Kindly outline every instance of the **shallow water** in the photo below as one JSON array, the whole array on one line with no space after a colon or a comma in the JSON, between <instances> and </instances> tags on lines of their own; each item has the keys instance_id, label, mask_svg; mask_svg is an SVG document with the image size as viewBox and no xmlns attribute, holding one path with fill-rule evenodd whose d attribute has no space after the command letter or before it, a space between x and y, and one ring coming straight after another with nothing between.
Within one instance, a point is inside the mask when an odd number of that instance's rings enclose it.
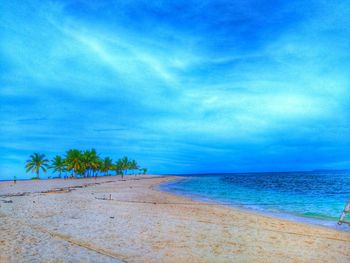
<instances>
[{"instance_id":1,"label":"shallow water","mask_svg":"<svg viewBox=\"0 0 350 263\"><path fill-rule=\"evenodd\" d=\"M346 230L350 228L346 226L338 227L336 223L343 209L345 204L350 197L350 171L319 171L317 172L297 172L275 173L247 173L225 174L199 175L183 175L186 179L184 180L166 183L159 186L163 190L191 197L198 200L207 200L248 209L252 209L264 213L294 220L330 226Z\"/></svg>"}]
</instances>

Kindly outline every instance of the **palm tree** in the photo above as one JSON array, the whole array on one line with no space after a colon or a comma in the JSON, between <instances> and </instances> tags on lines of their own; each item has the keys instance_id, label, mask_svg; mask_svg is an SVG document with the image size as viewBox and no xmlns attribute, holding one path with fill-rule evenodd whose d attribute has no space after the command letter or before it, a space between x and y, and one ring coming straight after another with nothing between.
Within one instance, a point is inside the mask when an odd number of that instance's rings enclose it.
<instances>
[{"instance_id":1,"label":"palm tree","mask_svg":"<svg viewBox=\"0 0 350 263\"><path fill-rule=\"evenodd\" d=\"M92 150L88 150L84 151L83 156L84 165L85 165L87 173L87 176L91 176L91 172L92 172L92 176L94 176L96 171L99 170L101 162L99 157L95 149L90 149Z\"/></svg>"},{"instance_id":2,"label":"palm tree","mask_svg":"<svg viewBox=\"0 0 350 263\"><path fill-rule=\"evenodd\" d=\"M134 174L136 169L137 170L139 168L137 162L135 160L131 160L129 163L129 169L133 170L133 172Z\"/></svg>"},{"instance_id":3,"label":"palm tree","mask_svg":"<svg viewBox=\"0 0 350 263\"><path fill-rule=\"evenodd\" d=\"M112 169L113 167L113 170L116 172L116 176L117 175L121 174L123 179L122 164L120 159L113 165Z\"/></svg>"},{"instance_id":4,"label":"palm tree","mask_svg":"<svg viewBox=\"0 0 350 263\"><path fill-rule=\"evenodd\" d=\"M146 174L147 172L147 168L142 168L138 170L143 174Z\"/></svg>"},{"instance_id":5,"label":"palm tree","mask_svg":"<svg viewBox=\"0 0 350 263\"><path fill-rule=\"evenodd\" d=\"M70 149L72 150L68 150L66 154L66 160L67 170L69 171L73 170L74 175L78 173L81 174L84 172L85 172L86 168L84 164L81 151L76 149Z\"/></svg>"},{"instance_id":6,"label":"palm tree","mask_svg":"<svg viewBox=\"0 0 350 263\"><path fill-rule=\"evenodd\" d=\"M124 156L120 161L121 161L121 165L123 173L125 172L126 175L128 170L129 170L130 166L130 162L128 158L129 157Z\"/></svg>"},{"instance_id":7,"label":"palm tree","mask_svg":"<svg viewBox=\"0 0 350 263\"><path fill-rule=\"evenodd\" d=\"M94 161L93 168L94 177L95 176L97 177L98 176L98 172L101 171L102 171L103 167L103 160L99 157L97 155L97 159Z\"/></svg>"},{"instance_id":8,"label":"palm tree","mask_svg":"<svg viewBox=\"0 0 350 263\"><path fill-rule=\"evenodd\" d=\"M96 172L101 168L102 164L102 162L95 149L91 149L90 154L90 167L92 170L92 176L96 176Z\"/></svg>"},{"instance_id":9,"label":"palm tree","mask_svg":"<svg viewBox=\"0 0 350 263\"><path fill-rule=\"evenodd\" d=\"M83 175L89 177L90 176L91 168L91 154L89 150L85 150L82 154L82 162L83 162L86 169L86 173L87 174Z\"/></svg>"},{"instance_id":10,"label":"palm tree","mask_svg":"<svg viewBox=\"0 0 350 263\"><path fill-rule=\"evenodd\" d=\"M38 179L39 177L40 168L44 173L46 173L48 166L48 160L46 159L44 154L34 153L31 155L30 156L30 160L29 158L26 162L25 168L26 166L26 172L32 171L30 172L35 172L37 176Z\"/></svg>"},{"instance_id":11,"label":"palm tree","mask_svg":"<svg viewBox=\"0 0 350 263\"><path fill-rule=\"evenodd\" d=\"M120 172L123 179L124 174L126 174L128 169L129 169L129 165L130 163L128 157L123 157L123 158L118 160L115 166L115 170Z\"/></svg>"},{"instance_id":12,"label":"palm tree","mask_svg":"<svg viewBox=\"0 0 350 263\"><path fill-rule=\"evenodd\" d=\"M60 179L61 177L61 173L65 171L66 170L66 166L65 161L61 156L58 155L57 154L53 160L51 160L51 166L48 168L52 168L54 173L58 172L59 174Z\"/></svg>"},{"instance_id":13,"label":"palm tree","mask_svg":"<svg viewBox=\"0 0 350 263\"><path fill-rule=\"evenodd\" d=\"M108 175L108 172L112 169L113 165L113 162L111 158L107 157L105 157L102 162L101 171L106 172L106 175Z\"/></svg>"}]
</instances>

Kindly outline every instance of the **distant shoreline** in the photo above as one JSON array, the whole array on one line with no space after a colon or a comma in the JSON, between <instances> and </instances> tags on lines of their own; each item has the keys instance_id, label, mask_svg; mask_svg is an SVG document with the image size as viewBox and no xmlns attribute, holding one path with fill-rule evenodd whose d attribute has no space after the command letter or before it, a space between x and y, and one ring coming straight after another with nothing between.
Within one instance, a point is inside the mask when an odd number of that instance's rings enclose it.
<instances>
[{"instance_id":1,"label":"distant shoreline","mask_svg":"<svg viewBox=\"0 0 350 263\"><path fill-rule=\"evenodd\" d=\"M304 170L288 171L258 171L246 172L248 171L242 172L225 172L219 173L221 172L205 173L183 173L175 174L171 173L161 174L156 174L159 176L204 176L217 175L244 174L265 174L286 173L302 173L323 172L345 172L349 171L350 173L350 169L316 169L312 170L308 170L302 171ZM42 180L60 179L64 179L63 177L61 178L57 177L51 178L43 177L39 179ZM13 181L13 176L12 178L6 179L0 179L0 182L9 181ZM21 178L17 178L17 181L28 180L32 180L32 178L25 179ZM87 178L81 177L77 177L73 179L85 179ZM123 175L126 176L134 176L131 174L126 174L128 175ZM97 177L105 177L105 175L100 175ZM107 175L110 176L120 176L119 174L117 175Z\"/></svg>"}]
</instances>

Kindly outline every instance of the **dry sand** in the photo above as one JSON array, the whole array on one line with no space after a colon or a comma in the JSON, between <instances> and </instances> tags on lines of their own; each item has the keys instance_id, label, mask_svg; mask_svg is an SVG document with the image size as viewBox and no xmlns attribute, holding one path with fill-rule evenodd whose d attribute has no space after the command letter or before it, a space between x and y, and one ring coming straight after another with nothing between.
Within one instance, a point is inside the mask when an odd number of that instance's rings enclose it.
<instances>
[{"instance_id":1,"label":"dry sand","mask_svg":"<svg viewBox=\"0 0 350 263\"><path fill-rule=\"evenodd\" d=\"M115 177L75 180L19 181L14 187L12 183L0 183L0 262L186 262L350 262L350 233L273 218L218 205L205 204L156 190L154 186L175 177L133 177L123 181ZM42 192L64 187L64 191Z\"/></svg>"}]
</instances>

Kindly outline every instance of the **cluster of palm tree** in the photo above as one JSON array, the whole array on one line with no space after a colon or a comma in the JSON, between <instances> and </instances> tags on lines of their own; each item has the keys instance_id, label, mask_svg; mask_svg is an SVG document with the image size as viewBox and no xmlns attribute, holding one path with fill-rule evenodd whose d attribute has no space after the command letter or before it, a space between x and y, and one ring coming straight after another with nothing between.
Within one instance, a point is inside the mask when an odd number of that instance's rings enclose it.
<instances>
[{"instance_id":1,"label":"cluster of palm tree","mask_svg":"<svg viewBox=\"0 0 350 263\"><path fill-rule=\"evenodd\" d=\"M35 153L29 156L31 157L26 162L26 172L36 172L36 178L39 178L39 173L41 169L45 174L48 169L52 169L53 173L57 174L61 178L64 173L66 178L68 172L73 177L91 177L99 175L109 175L109 171L115 171L116 175L121 175L122 177L130 171L134 174L147 174L147 168L140 168L136 161L132 160L127 157L124 157L114 162L110 157L100 158L95 149L82 151L77 149L72 149L67 151L64 157L57 155L50 161L49 161L44 154Z\"/></svg>"}]
</instances>

